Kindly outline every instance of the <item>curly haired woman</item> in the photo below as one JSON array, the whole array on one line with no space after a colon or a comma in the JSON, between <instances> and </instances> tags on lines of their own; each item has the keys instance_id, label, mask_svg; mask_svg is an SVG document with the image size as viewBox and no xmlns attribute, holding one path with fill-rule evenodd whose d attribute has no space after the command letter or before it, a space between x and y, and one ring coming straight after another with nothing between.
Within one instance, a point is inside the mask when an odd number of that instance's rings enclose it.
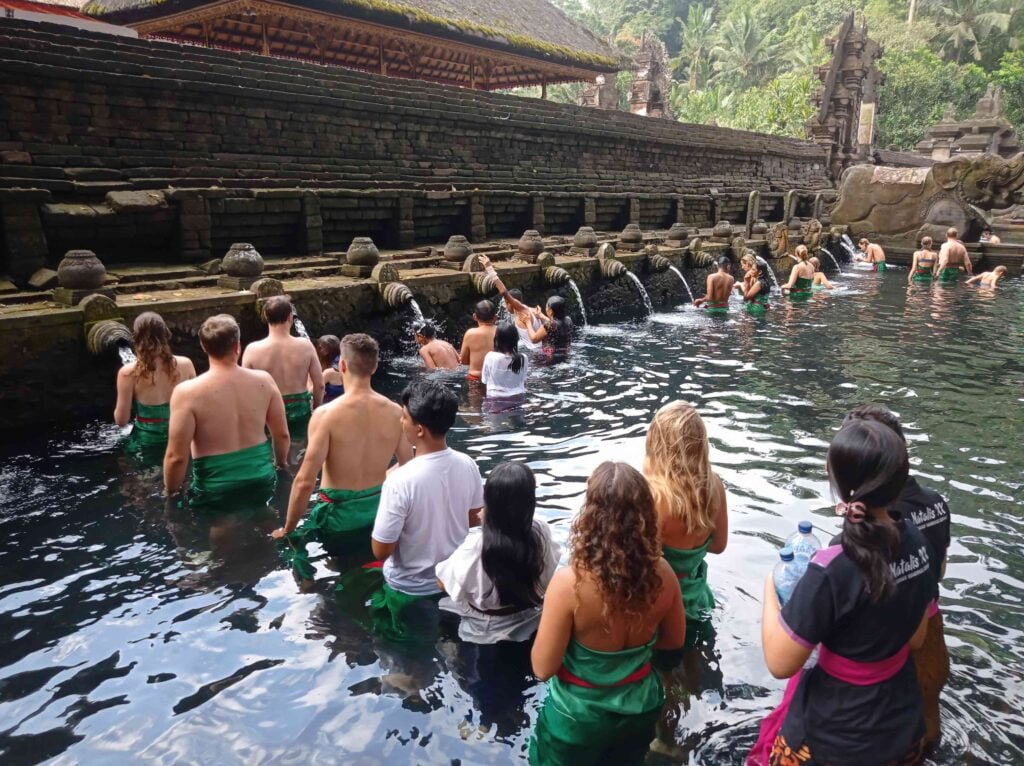
<instances>
[{"instance_id":1,"label":"curly haired woman","mask_svg":"<svg viewBox=\"0 0 1024 766\"><path fill-rule=\"evenodd\" d=\"M570 565L556 572L546 592L540 624L531 656L534 673L542 680L550 679L549 692L530 743L529 758L532 765L636 764L644 761L664 698L663 686L649 664L654 649L680 649L685 638L685 618L678 580L661 554L654 500L646 480L638 471L623 463L603 462L589 478L584 505L572 526Z\"/></svg>"},{"instance_id":2,"label":"curly haired woman","mask_svg":"<svg viewBox=\"0 0 1024 766\"><path fill-rule=\"evenodd\" d=\"M117 399L114 412L114 422L123 428L134 418L133 436L141 447L161 446L167 443L171 392L179 382L197 377L194 366L190 358L173 355L170 346L170 331L161 316L154 312L144 312L136 318L133 328L134 350L138 361L121 366L117 378Z\"/></svg>"}]
</instances>

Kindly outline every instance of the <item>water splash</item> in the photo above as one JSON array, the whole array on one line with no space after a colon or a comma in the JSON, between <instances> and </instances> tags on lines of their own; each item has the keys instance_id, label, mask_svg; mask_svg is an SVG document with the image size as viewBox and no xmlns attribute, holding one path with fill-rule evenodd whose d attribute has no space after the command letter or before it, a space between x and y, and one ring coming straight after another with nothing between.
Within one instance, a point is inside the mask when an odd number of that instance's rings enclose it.
<instances>
[{"instance_id":1,"label":"water splash","mask_svg":"<svg viewBox=\"0 0 1024 766\"><path fill-rule=\"evenodd\" d=\"M756 258L759 263L763 266L765 270L770 276L774 286L777 292L781 293L781 288L773 269L771 267L769 263L761 256L757 255Z\"/></svg>"},{"instance_id":2,"label":"water splash","mask_svg":"<svg viewBox=\"0 0 1024 766\"><path fill-rule=\"evenodd\" d=\"M820 251L828 255L835 265L838 272L842 275L843 271L836 257L827 249L821 246Z\"/></svg>"},{"instance_id":3,"label":"water splash","mask_svg":"<svg viewBox=\"0 0 1024 766\"><path fill-rule=\"evenodd\" d=\"M418 303L415 299L411 299L408 304L412 308L414 326L418 327L425 323L425 317Z\"/></svg>"},{"instance_id":4,"label":"water splash","mask_svg":"<svg viewBox=\"0 0 1024 766\"><path fill-rule=\"evenodd\" d=\"M640 295L643 301L647 316L649 317L654 312L653 305L647 292L642 283L635 274L627 270L626 275L634 284L637 288Z\"/></svg>"},{"instance_id":5,"label":"water splash","mask_svg":"<svg viewBox=\"0 0 1024 766\"><path fill-rule=\"evenodd\" d=\"M293 325L295 329L299 336L308 339L310 337L303 323L299 317L295 315Z\"/></svg>"},{"instance_id":6,"label":"water splash","mask_svg":"<svg viewBox=\"0 0 1024 766\"><path fill-rule=\"evenodd\" d=\"M843 234L840 240L840 243L849 256L851 260L856 260L856 250L852 241L847 234Z\"/></svg>"},{"instance_id":7,"label":"water splash","mask_svg":"<svg viewBox=\"0 0 1024 766\"><path fill-rule=\"evenodd\" d=\"M588 320L582 296L577 284L573 279L569 279L568 284L573 293L581 314L582 323L584 327L588 327Z\"/></svg>"},{"instance_id":8,"label":"water splash","mask_svg":"<svg viewBox=\"0 0 1024 766\"><path fill-rule=\"evenodd\" d=\"M680 280L687 291L690 297L691 303L694 299L694 295L689 285L685 279L684 275L674 266L669 266L669 270L673 272Z\"/></svg>"},{"instance_id":9,"label":"water splash","mask_svg":"<svg viewBox=\"0 0 1024 766\"><path fill-rule=\"evenodd\" d=\"M131 347L127 345L120 345L118 348L118 353L122 366L135 363L137 361L137 357Z\"/></svg>"}]
</instances>

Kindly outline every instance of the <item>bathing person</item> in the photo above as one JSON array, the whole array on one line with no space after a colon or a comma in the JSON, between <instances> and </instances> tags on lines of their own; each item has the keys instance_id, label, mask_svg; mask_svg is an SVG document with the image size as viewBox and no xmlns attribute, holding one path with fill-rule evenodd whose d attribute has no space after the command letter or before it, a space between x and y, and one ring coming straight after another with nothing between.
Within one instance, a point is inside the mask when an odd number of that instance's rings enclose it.
<instances>
[{"instance_id":1,"label":"bathing person","mask_svg":"<svg viewBox=\"0 0 1024 766\"><path fill-rule=\"evenodd\" d=\"M494 338L494 350L488 353L484 359L481 377L482 382L486 387L486 395L490 398L509 398L523 395L527 392L525 385L529 367L526 357L519 350L519 335L513 322L505 322L497 326Z\"/></svg>"},{"instance_id":2,"label":"bathing person","mask_svg":"<svg viewBox=\"0 0 1024 766\"><path fill-rule=\"evenodd\" d=\"M706 285L706 295L693 301L695 307L704 307L709 313L720 314L726 314L728 310L728 302L735 280L729 272L731 262L727 256L722 256L717 259L717 269L716 273L708 275Z\"/></svg>"},{"instance_id":3,"label":"bathing person","mask_svg":"<svg viewBox=\"0 0 1024 766\"><path fill-rule=\"evenodd\" d=\"M834 285L829 281L824 273L821 269L821 261L816 256L809 259L814 271L812 290L816 291L824 289L833 289Z\"/></svg>"},{"instance_id":4,"label":"bathing person","mask_svg":"<svg viewBox=\"0 0 1024 766\"><path fill-rule=\"evenodd\" d=\"M483 361L486 354L493 350L496 314L494 305L488 300L482 300L476 304L473 318L477 326L466 331L460 351L460 363L468 366L467 377L471 380L479 381L481 376Z\"/></svg>"},{"instance_id":5,"label":"bathing person","mask_svg":"<svg viewBox=\"0 0 1024 766\"><path fill-rule=\"evenodd\" d=\"M757 262L753 255L747 252L740 259L740 267L743 274L742 282L736 283L734 287L742 296L756 278L754 268Z\"/></svg>"},{"instance_id":6,"label":"bathing person","mask_svg":"<svg viewBox=\"0 0 1024 766\"><path fill-rule=\"evenodd\" d=\"M949 677L949 656L944 637L943 619L938 607L939 585L944 575L948 550L951 540L951 514L946 500L937 492L920 484L915 477L909 476L899 497L890 506L891 510L902 514L904 518L914 523L928 542L934 585L933 593L934 601L930 606L927 632L923 645L912 652L923 702L926 750L937 746L941 735L939 706L941 691ZM874 405L862 405L850 411L843 424L856 420L873 420L887 426L906 442L903 430L897 417L885 407Z\"/></svg>"},{"instance_id":7,"label":"bathing person","mask_svg":"<svg viewBox=\"0 0 1024 766\"><path fill-rule=\"evenodd\" d=\"M480 644L528 640L538 627L545 590L559 562L559 546L551 540L549 524L534 518L536 502L536 481L533 472L524 463L506 462L498 465L488 477L483 489L484 507L481 526L470 530L462 544L446 559L436 565L437 585L448 595L439 604L440 608L460 615L459 635L462 640Z\"/></svg>"},{"instance_id":8,"label":"bathing person","mask_svg":"<svg viewBox=\"0 0 1024 766\"><path fill-rule=\"evenodd\" d=\"M793 299L806 299L811 295L814 278L814 269L809 260L809 252L806 246L800 244L795 251L798 262L792 268L788 282L782 289L783 293L787 293Z\"/></svg>"},{"instance_id":9,"label":"bathing person","mask_svg":"<svg viewBox=\"0 0 1024 766\"><path fill-rule=\"evenodd\" d=\"M571 319L567 314L567 305L565 299L557 295L552 295L547 301L541 325L538 329L529 331L530 340L534 343L543 343L546 348L567 348L571 339L573 324ZM537 311L541 312L538 306Z\"/></svg>"},{"instance_id":10,"label":"bathing person","mask_svg":"<svg viewBox=\"0 0 1024 766\"><path fill-rule=\"evenodd\" d=\"M744 301L744 305L748 313L757 316L763 316L770 307L769 296L772 286L768 278L764 273L764 266L759 262L754 260L750 269L744 279L742 290Z\"/></svg>"},{"instance_id":11,"label":"bathing person","mask_svg":"<svg viewBox=\"0 0 1024 766\"><path fill-rule=\"evenodd\" d=\"M1001 239L992 233L990 228L984 228L979 238L979 243L990 244L1001 244Z\"/></svg>"},{"instance_id":12,"label":"bathing person","mask_svg":"<svg viewBox=\"0 0 1024 766\"><path fill-rule=\"evenodd\" d=\"M914 252L908 276L908 284L915 282L932 282L937 253L932 249L933 245L932 237L924 236L921 241L921 249Z\"/></svg>"},{"instance_id":13,"label":"bathing person","mask_svg":"<svg viewBox=\"0 0 1024 766\"><path fill-rule=\"evenodd\" d=\"M989 271L969 278L965 284L970 285L977 283L979 287L990 288L996 288L999 281L1007 274L1007 267L1004 265L998 265L993 271Z\"/></svg>"},{"instance_id":14,"label":"bathing person","mask_svg":"<svg viewBox=\"0 0 1024 766\"><path fill-rule=\"evenodd\" d=\"M314 571L305 548L307 542L314 540L322 543L330 556L368 548L368 538L376 517L383 483L393 457L402 465L412 458L412 449L402 429L402 408L372 389L371 380L379 361L379 346L373 338L364 334L349 334L340 341L340 371L345 391L331 407L316 409L310 422L308 446L292 486L285 525L271 533L277 539L287 537L285 555L302 579L313 580ZM298 527L322 468L323 479L308 519Z\"/></svg>"},{"instance_id":15,"label":"bathing person","mask_svg":"<svg viewBox=\"0 0 1024 766\"><path fill-rule=\"evenodd\" d=\"M685 615L677 577L661 554L654 500L645 478L625 463L603 462L594 472L588 482L583 506L572 525L570 565L557 571L547 588L539 627L531 654L534 673L541 681L550 679L548 692L529 746L529 762L534 766L607 764L626 765L644 762L664 700L663 684L650 666L653 649L680 649L685 638Z\"/></svg>"},{"instance_id":16,"label":"bathing person","mask_svg":"<svg viewBox=\"0 0 1024 766\"><path fill-rule=\"evenodd\" d=\"M304 438L312 408L319 407L323 400L324 390L322 368L315 349L309 338L292 336L291 331L294 320L294 308L286 296L275 296L267 300L264 306L264 318L268 326L268 338L248 344L242 357L242 367L250 369L264 370L272 376L284 400L291 439Z\"/></svg>"},{"instance_id":17,"label":"bathing person","mask_svg":"<svg viewBox=\"0 0 1024 766\"><path fill-rule=\"evenodd\" d=\"M451 344L436 337L436 329L432 323L425 322L415 329L415 340L419 347L419 353L427 369L438 369L453 370L458 368L460 364L460 358L458 353Z\"/></svg>"},{"instance_id":18,"label":"bathing person","mask_svg":"<svg viewBox=\"0 0 1024 766\"><path fill-rule=\"evenodd\" d=\"M840 499L836 513L844 517L839 543L817 552L781 610L771 574L765 580L762 626L763 648L767 667L775 678L790 678L782 707L762 722L760 736L751 757L753 763L916 764L922 753L924 729L921 697L910 652L923 646L934 588L928 543L915 525L891 508L905 487L909 466L905 442L888 426L867 420L846 423L833 439L827 454L827 471L834 493ZM805 673L802 668L817 645L818 663Z\"/></svg>"},{"instance_id":19,"label":"bathing person","mask_svg":"<svg viewBox=\"0 0 1024 766\"><path fill-rule=\"evenodd\" d=\"M321 366L324 384L324 393L323 404L328 403L336 399L345 392L339 368L340 342L336 335L324 335L317 339L315 346L318 358Z\"/></svg>"},{"instance_id":20,"label":"bathing person","mask_svg":"<svg viewBox=\"0 0 1024 766\"><path fill-rule=\"evenodd\" d=\"M496 288L503 299L510 313L514 314L516 327L520 338L520 344L529 349L536 348L538 344L531 341L531 333L539 330L543 326L544 315L538 310L532 309L523 302L523 294L519 289L508 290L498 275L491 262L485 255L479 255L479 262L484 266L486 273L494 277Z\"/></svg>"},{"instance_id":21,"label":"bathing person","mask_svg":"<svg viewBox=\"0 0 1024 766\"><path fill-rule=\"evenodd\" d=\"M856 260L873 264L873 270L882 273L886 272L886 257L883 248L879 245L875 243L871 243L867 238L861 238L858 243L858 247L863 255L858 255Z\"/></svg>"},{"instance_id":22,"label":"bathing person","mask_svg":"<svg viewBox=\"0 0 1024 766\"><path fill-rule=\"evenodd\" d=\"M958 281L961 271L965 271L969 277L973 274L973 267L965 246L959 241L957 228L948 228L946 242L940 247L935 274L940 282L953 282Z\"/></svg>"},{"instance_id":23,"label":"bathing person","mask_svg":"<svg viewBox=\"0 0 1024 766\"><path fill-rule=\"evenodd\" d=\"M191 505L194 509L216 511L219 504L242 495L269 499L276 482L275 464L285 466L290 443L284 404L273 378L265 371L239 367L240 331L234 317L222 314L208 318L199 329L200 343L209 360L209 371L175 387L170 400L169 438L164 461L164 483L168 495L177 492L183 483L190 453L192 457Z\"/></svg>"},{"instance_id":24,"label":"bathing person","mask_svg":"<svg viewBox=\"0 0 1024 766\"><path fill-rule=\"evenodd\" d=\"M160 314L145 311L136 318L133 328L134 348L137 360L121 367L116 380L117 399L114 411L114 422L122 428L134 418L133 438L143 447L166 445L170 412L169 403L172 391L181 382L195 378L196 374L192 361L187 357L174 355L170 347L170 331Z\"/></svg>"},{"instance_id":25,"label":"bathing person","mask_svg":"<svg viewBox=\"0 0 1024 766\"><path fill-rule=\"evenodd\" d=\"M723 553L728 542L728 518L724 484L711 467L706 429L701 417L691 405L677 401L664 406L655 415L647 432L644 471L655 502L663 556L679 579L686 615L687 629L686 646L692 646L699 640L700 628L709 621L715 601L707 581L706 553Z\"/></svg>"},{"instance_id":26,"label":"bathing person","mask_svg":"<svg viewBox=\"0 0 1024 766\"><path fill-rule=\"evenodd\" d=\"M429 380L418 380L409 385L402 394L401 424L406 438L415 449L415 458L390 473L382 486L380 504L371 535L373 555L383 561L383 587L373 595L371 608L383 621L388 619L397 635L402 636L402 612L417 601L440 594L435 568L437 564L451 556L465 539L470 527L478 526L483 500L483 488L480 473L472 458L448 447L445 436L456 420L459 398L442 384Z\"/></svg>"}]
</instances>

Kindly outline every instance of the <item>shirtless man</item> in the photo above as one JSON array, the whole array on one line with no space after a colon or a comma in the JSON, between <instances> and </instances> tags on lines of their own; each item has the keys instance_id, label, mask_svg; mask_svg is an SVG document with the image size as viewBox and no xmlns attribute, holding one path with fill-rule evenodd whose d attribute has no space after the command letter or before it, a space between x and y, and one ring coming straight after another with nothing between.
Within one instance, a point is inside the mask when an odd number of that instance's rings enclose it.
<instances>
[{"instance_id":1,"label":"shirtless man","mask_svg":"<svg viewBox=\"0 0 1024 766\"><path fill-rule=\"evenodd\" d=\"M706 285L706 295L693 301L696 307L704 307L709 313L723 314L728 312L728 302L735 280L729 272L731 262L727 256L721 256L717 261L717 272L708 275Z\"/></svg>"},{"instance_id":2,"label":"shirtless man","mask_svg":"<svg viewBox=\"0 0 1024 766\"><path fill-rule=\"evenodd\" d=\"M966 285L972 285L978 283L979 287L988 288L996 288L999 281L1007 274L1007 267L1004 265L999 265L992 271L984 272L978 275L973 276L966 281Z\"/></svg>"},{"instance_id":3,"label":"shirtless man","mask_svg":"<svg viewBox=\"0 0 1024 766\"><path fill-rule=\"evenodd\" d=\"M369 535L376 516L382 486L393 457L402 465L412 458L412 449L404 435L401 422L402 407L371 389L371 377L378 366L379 346L373 338L364 334L351 334L342 338L339 366L345 391L331 406L314 411L309 428L309 441L303 461L292 485L285 525L271 533L274 538L289 538L286 555L302 580L313 580L314 570L304 547L309 540L319 540L331 555L362 550L369 554ZM299 522L306 509L321 467L324 479L307 521L299 528Z\"/></svg>"},{"instance_id":4,"label":"shirtless man","mask_svg":"<svg viewBox=\"0 0 1024 766\"><path fill-rule=\"evenodd\" d=\"M304 439L312 407L319 407L323 400L324 389L322 368L314 346L309 339L292 336L291 330L294 319L294 310L290 301L284 296L274 296L267 301L264 308L264 318L268 325L268 338L248 344L242 357L243 368L263 370L270 373L284 399L289 430L292 439Z\"/></svg>"},{"instance_id":5,"label":"shirtless man","mask_svg":"<svg viewBox=\"0 0 1024 766\"><path fill-rule=\"evenodd\" d=\"M984 228L979 238L979 242L985 244L995 244L993 245L1001 244L1001 240L998 236L993 234L989 228Z\"/></svg>"},{"instance_id":6,"label":"shirtless man","mask_svg":"<svg viewBox=\"0 0 1024 766\"><path fill-rule=\"evenodd\" d=\"M222 314L208 318L199 330L200 343L209 360L209 371L175 387L171 396L168 444L164 460L164 483L168 495L177 492L183 483L190 453L192 457L191 505L195 509L219 510L220 502L245 494L253 498L255 493L269 498L276 483L275 465L285 465L290 443L283 401L273 379L267 372L239 368L240 332L234 317ZM267 438L265 429L269 430L274 445Z\"/></svg>"},{"instance_id":7,"label":"shirtless man","mask_svg":"<svg viewBox=\"0 0 1024 766\"><path fill-rule=\"evenodd\" d=\"M878 244L869 242L865 237L859 240L858 246L863 255L858 257L857 260L870 263L874 265L874 270L883 273L886 271L886 257L883 248Z\"/></svg>"},{"instance_id":8,"label":"shirtless man","mask_svg":"<svg viewBox=\"0 0 1024 766\"><path fill-rule=\"evenodd\" d=\"M436 337L436 328L429 322L425 322L415 330L415 340L420 347L419 353L427 369L442 369L449 370L458 369L460 362L459 355L451 344Z\"/></svg>"},{"instance_id":9,"label":"shirtless man","mask_svg":"<svg viewBox=\"0 0 1024 766\"><path fill-rule=\"evenodd\" d=\"M494 350L495 320L496 314L494 305L488 300L482 300L476 305L473 317L478 326L467 330L464 336L460 354L460 363L469 366L467 377L471 380L479 381L481 376L483 361L487 353Z\"/></svg>"},{"instance_id":10,"label":"shirtless man","mask_svg":"<svg viewBox=\"0 0 1024 766\"><path fill-rule=\"evenodd\" d=\"M965 246L959 241L957 228L949 228L946 235L948 240L939 249L938 260L935 269L935 274L940 282L954 282L959 278L961 269L965 271L969 277L973 274L973 267Z\"/></svg>"}]
</instances>

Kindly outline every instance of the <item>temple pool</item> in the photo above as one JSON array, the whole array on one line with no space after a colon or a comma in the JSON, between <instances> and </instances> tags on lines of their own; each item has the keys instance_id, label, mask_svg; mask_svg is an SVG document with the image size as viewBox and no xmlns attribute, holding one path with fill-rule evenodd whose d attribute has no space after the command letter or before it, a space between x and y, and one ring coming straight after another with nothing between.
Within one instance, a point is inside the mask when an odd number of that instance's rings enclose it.
<instances>
[{"instance_id":1,"label":"temple pool","mask_svg":"<svg viewBox=\"0 0 1024 766\"><path fill-rule=\"evenodd\" d=\"M648 321L597 325L579 336L568 363L535 368L529 405L519 414L484 416L459 379L464 411L451 442L478 459L484 474L502 459L527 460L540 476L541 512L564 542L590 470L609 457L640 464L646 423L660 404L679 397L698 404L710 428L713 462L729 488L731 541L724 555L709 558L717 634L711 646L688 657L667 679L669 698L650 763L739 764L783 687L763 667L759 633L761 587L780 543L802 518L812 518L824 538L838 529L824 472L825 447L846 410L867 400L889 404L908 429L914 472L949 498L954 514L954 537L942 596L953 671L943 699L944 742L935 763L1024 763L1024 414L1024 283L1014 280L994 294L963 287L906 289L906 272L860 273L838 277L842 289L796 306L780 300L762 321L736 311L728 319L706 318L690 307L657 313ZM228 545L211 554L204 532L160 498L160 474L123 455L116 427L100 422L3 444L0 462L0 758L5 763L191 763L500 764L521 762L544 690L510 657L494 667L447 633L416 648L390 646L369 635L336 603L327 581L320 592L300 593L264 532L240 525ZM410 358L384 364L376 384L395 395L417 368ZM276 502L282 513L289 486L280 486ZM321 560L321 578L333 577Z\"/></svg>"}]
</instances>

